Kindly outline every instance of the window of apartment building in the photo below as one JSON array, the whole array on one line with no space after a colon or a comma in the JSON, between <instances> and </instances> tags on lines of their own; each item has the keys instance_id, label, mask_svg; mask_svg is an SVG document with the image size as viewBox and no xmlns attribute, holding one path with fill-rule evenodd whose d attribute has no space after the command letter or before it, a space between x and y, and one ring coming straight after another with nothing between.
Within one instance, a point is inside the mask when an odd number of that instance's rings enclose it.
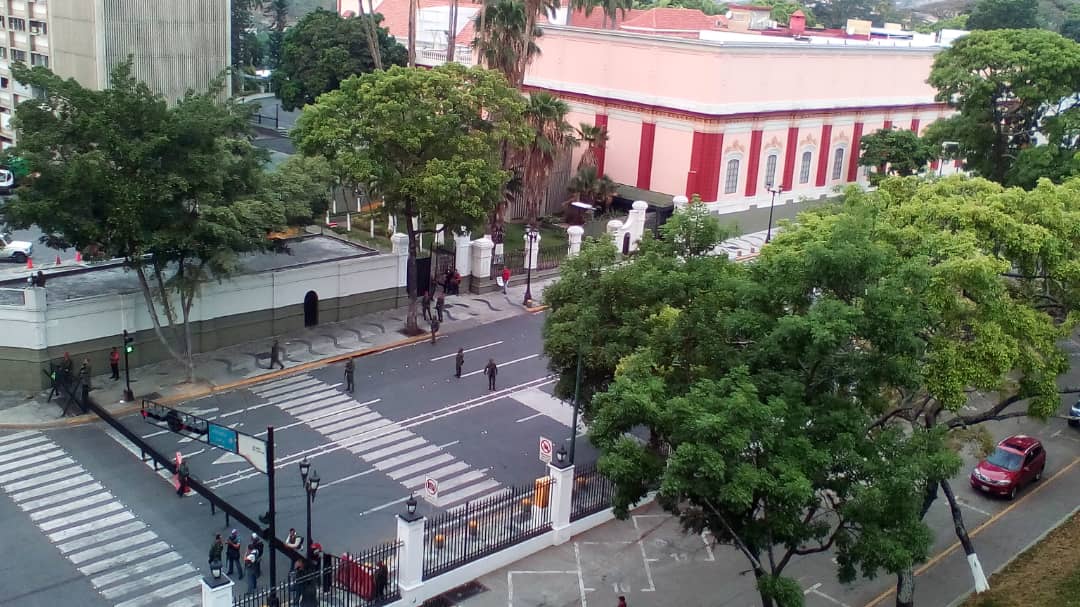
<instances>
[{"instance_id":1,"label":"window of apartment building","mask_svg":"<svg viewBox=\"0 0 1080 607\"><path fill-rule=\"evenodd\" d=\"M770 153L767 158L765 170L765 188L771 188L774 186L778 160L778 154L774 153Z\"/></svg>"},{"instance_id":2,"label":"window of apartment building","mask_svg":"<svg viewBox=\"0 0 1080 607\"><path fill-rule=\"evenodd\" d=\"M27 27L27 24L25 19L14 17L9 17L8 21L9 29L15 31L26 31Z\"/></svg>"},{"instance_id":3,"label":"window of apartment building","mask_svg":"<svg viewBox=\"0 0 1080 607\"><path fill-rule=\"evenodd\" d=\"M0 29L4 28L5 26L5 18L4 16L0 16Z\"/></svg>"},{"instance_id":4,"label":"window of apartment building","mask_svg":"<svg viewBox=\"0 0 1080 607\"><path fill-rule=\"evenodd\" d=\"M7 47L0 46L0 59L6 59L7 57Z\"/></svg>"},{"instance_id":5,"label":"window of apartment building","mask_svg":"<svg viewBox=\"0 0 1080 607\"><path fill-rule=\"evenodd\" d=\"M800 184L805 184L809 182L810 176L812 157L812 151L805 151L801 157L801 161L799 181Z\"/></svg>"},{"instance_id":6,"label":"window of apartment building","mask_svg":"<svg viewBox=\"0 0 1080 607\"><path fill-rule=\"evenodd\" d=\"M736 192L738 187L739 169L740 163L739 159L732 159L727 162L724 190L724 194L732 194Z\"/></svg>"},{"instance_id":7,"label":"window of apartment building","mask_svg":"<svg viewBox=\"0 0 1080 607\"><path fill-rule=\"evenodd\" d=\"M41 21L31 20L29 24L31 34L36 34L45 35L48 33L47 28L47 24Z\"/></svg>"},{"instance_id":8,"label":"window of apartment building","mask_svg":"<svg viewBox=\"0 0 1080 607\"><path fill-rule=\"evenodd\" d=\"M26 62L27 58L27 52L22 50L15 49L11 49L11 57L12 61L19 62Z\"/></svg>"},{"instance_id":9,"label":"window of apartment building","mask_svg":"<svg viewBox=\"0 0 1080 607\"><path fill-rule=\"evenodd\" d=\"M0 89L8 89L10 84L9 78L5 77L0 77Z\"/></svg>"},{"instance_id":10,"label":"window of apartment building","mask_svg":"<svg viewBox=\"0 0 1080 607\"><path fill-rule=\"evenodd\" d=\"M844 149L843 147L835 149L834 153L832 175L832 180L839 180L842 176L844 156Z\"/></svg>"},{"instance_id":11,"label":"window of apartment building","mask_svg":"<svg viewBox=\"0 0 1080 607\"><path fill-rule=\"evenodd\" d=\"M36 66L49 67L49 60L48 56L42 55L35 53L31 53L31 65Z\"/></svg>"}]
</instances>

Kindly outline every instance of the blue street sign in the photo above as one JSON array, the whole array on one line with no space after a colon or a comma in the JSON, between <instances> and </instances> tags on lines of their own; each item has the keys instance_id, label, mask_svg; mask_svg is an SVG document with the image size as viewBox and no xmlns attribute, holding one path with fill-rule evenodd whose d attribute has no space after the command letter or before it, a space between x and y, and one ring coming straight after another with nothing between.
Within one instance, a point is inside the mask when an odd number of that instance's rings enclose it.
<instances>
[{"instance_id":1,"label":"blue street sign","mask_svg":"<svg viewBox=\"0 0 1080 607\"><path fill-rule=\"evenodd\" d=\"M233 453L238 453L237 431L233 429L215 424L209 423L208 442L213 446L218 447Z\"/></svg>"}]
</instances>

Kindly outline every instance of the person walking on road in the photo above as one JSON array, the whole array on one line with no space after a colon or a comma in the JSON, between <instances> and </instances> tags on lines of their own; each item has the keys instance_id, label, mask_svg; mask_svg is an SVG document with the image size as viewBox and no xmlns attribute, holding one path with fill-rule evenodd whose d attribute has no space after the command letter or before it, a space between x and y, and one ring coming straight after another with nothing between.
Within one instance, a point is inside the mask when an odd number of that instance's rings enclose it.
<instances>
[{"instance_id":1,"label":"person walking on road","mask_svg":"<svg viewBox=\"0 0 1080 607\"><path fill-rule=\"evenodd\" d=\"M278 340L275 339L272 344L270 356L271 360L269 365L272 370L275 364L279 365L281 369L284 369L285 367L281 359L282 351Z\"/></svg>"},{"instance_id":2,"label":"person walking on road","mask_svg":"<svg viewBox=\"0 0 1080 607\"><path fill-rule=\"evenodd\" d=\"M215 538L210 547L208 558L208 566L216 561L220 564L222 559L222 554L225 548L224 542L220 534L215 534Z\"/></svg>"},{"instance_id":3,"label":"person walking on road","mask_svg":"<svg viewBox=\"0 0 1080 607\"><path fill-rule=\"evenodd\" d=\"M423 295L421 300L422 308L423 319L429 321L432 319L431 309L432 299L428 291L424 291Z\"/></svg>"},{"instance_id":4,"label":"person walking on road","mask_svg":"<svg viewBox=\"0 0 1080 607\"><path fill-rule=\"evenodd\" d=\"M120 379L119 367L120 357L117 347L113 346L109 355L109 360L111 372L111 378L115 381Z\"/></svg>"},{"instance_id":5,"label":"person walking on road","mask_svg":"<svg viewBox=\"0 0 1080 607\"><path fill-rule=\"evenodd\" d=\"M436 309L439 323L443 322L443 316L445 305L445 291L440 291L437 297L436 302Z\"/></svg>"},{"instance_id":6,"label":"person walking on road","mask_svg":"<svg viewBox=\"0 0 1080 607\"><path fill-rule=\"evenodd\" d=\"M232 529L230 534L226 542L227 570L226 575L231 576L234 572L234 565L239 574L239 578L243 580L243 567L240 561L240 551L241 547L236 529Z\"/></svg>"},{"instance_id":7,"label":"person walking on road","mask_svg":"<svg viewBox=\"0 0 1080 607\"><path fill-rule=\"evenodd\" d=\"M355 366L353 358L349 358L345 365L344 374L346 389L350 394L354 393L354 380Z\"/></svg>"},{"instance_id":8,"label":"person walking on road","mask_svg":"<svg viewBox=\"0 0 1080 607\"><path fill-rule=\"evenodd\" d=\"M188 485L190 478L190 472L186 461L182 461L179 466L177 471L178 479L177 495L182 498L188 492Z\"/></svg>"},{"instance_id":9,"label":"person walking on road","mask_svg":"<svg viewBox=\"0 0 1080 607\"><path fill-rule=\"evenodd\" d=\"M436 342L437 337L436 337L440 324L439 320L436 318L432 318L430 322L431 330L431 343L434 345Z\"/></svg>"},{"instance_id":10,"label":"person walking on road","mask_svg":"<svg viewBox=\"0 0 1080 607\"><path fill-rule=\"evenodd\" d=\"M463 348L459 348L456 354L455 361L455 377L460 378L462 374L462 370L465 358Z\"/></svg>"},{"instance_id":11,"label":"person walking on road","mask_svg":"<svg viewBox=\"0 0 1080 607\"><path fill-rule=\"evenodd\" d=\"M619 596L618 598L618 602L617 607L627 607L625 596Z\"/></svg>"},{"instance_id":12,"label":"person walking on road","mask_svg":"<svg viewBox=\"0 0 1080 607\"><path fill-rule=\"evenodd\" d=\"M504 266L502 272L503 292L505 296L507 294L508 284L511 276L511 272L510 267Z\"/></svg>"},{"instance_id":13,"label":"person walking on road","mask_svg":"<svg viewBox=\"0 0 1080 607\"><path fill-rule=\"evenodd\" d=\"M496 382L497 366L493 359L490 359L484 369L484 373L488 378L489 390L495 390Z\"/></svg>"}]
</instances>

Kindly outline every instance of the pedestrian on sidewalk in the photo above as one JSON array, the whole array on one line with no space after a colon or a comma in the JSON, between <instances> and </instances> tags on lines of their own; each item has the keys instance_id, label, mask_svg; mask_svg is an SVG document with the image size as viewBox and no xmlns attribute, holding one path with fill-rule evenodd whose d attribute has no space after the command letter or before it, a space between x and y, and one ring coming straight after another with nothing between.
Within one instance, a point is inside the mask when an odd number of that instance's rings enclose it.
<instances>
[{"instance_id":1,"label":"pedestrian on sidewalk","mask_svg":"<svg viewBox=\"0 0 1080 607\"><path fill-rule=\"evenodd\" d=\"M301 599L303 587L303 582L301 579L304 573L304 561L301 559L297 559L289 573L288 578L290 589L290 598L292 607L299 607Z\"/></svg>"},{"instance_id":2,"label":"pedestrian on sidewalk","mask_svg":"<svg viewBox=\"0 0 1080 607\"><path fill-rule=\"evenodd\" d=\"M462 372L464 361L464 353L463 348L459 348L456 355L455 360L455 377L460 379Z\"/></svg>"},{"instance_id":3,"label":"pedestrian on sidewalk","mask_svg":"<svg viewBox=\"0 0 1080 607\"><path fill-rule=\"evenodd\" d=\"M79 378L85 390L91 389L91 366L88 358L84 358L79 371Z\"/></svg>"},{"instance_id":4,"label":"pedestrian on sidewalk","mask_svg":"<svg viewBox=\"0 0 1080 607\"><path fill-rule=\"evenodd\" d=\"M109 356L109 360L111 371L111 378L115 381L120 379L119 368L120 355L116 346L113 346Z\"/></svg>"},{"instance_id":5,"label":"pedestrian on sidewalk","mask_svg":"<svg viewBox=\"0 0 1080 607\"><path fill-rule=\"evenodd\" d=\"M445 305L445 291L440 291L437 297L436 302L436 309L439 323L443 322L443 316Z\"/></svg>"},{"instance_id":6,"label":"pedestrian on sidewalk","mask_svg":"<svg viewBox=\"0 0 1080 607\"><path fill-rule=\"evenodd\" d=\"M496 390L496 384L497 366L493 359L490 359L484 369L484 373L488 378L489 390Z\"/></svg>"},{"instance_id":7,"label":"pedestrian on sidewalk","mask_svg":"<svg viewBox=\"0 0 1080 607\"><path fill-rule=\"evenodd\" d=\"M389 578L389 571L384 561L379 561L375 570L374 577L374 600L378 601L384 598L385 593Z\"/></svg>"},{"instance_id":8,"label":"pedestrian on sidewalk","mask_svg":"<svg viewBox=\"0 0 1080 607\"><path fill-rule=\"evenodd\" d=\"M63 383L70 383L72 379L73 365L73 360L72 360L69 352L65 352L62 360L59 366Z\"/></svg>"},{"instance_id":9,"label":"pedestrian on sidewalk","mask_svg":"<svg viewBox=\"0 0 1080 607\"><path fill-rule=\"evenodd\" d=\"M421 298L423 319L429 321L432 319L431 309L432 299L428 291L426 289Z\"/></svg>"},{"instance_id":10,"label":"pedestrian on sidewalk","mask_svg":"<svg viewBox=\"0 0 1080 607\"><path fill-rule=\"evenodd\" d=\"M250 595L255 593L257 586L257 581L261 574L261 551L251 550L245 558L245 567L247 570L248 579L247 594Z\"/></svg>"},{"instance_id":11,"label":"pedestrian on sidewalk","mask_svg":"<svg viewBox=\"0 0 1080 607\"><path fill-rule=\"evenodd\" d=\"M436 337L438 330L440 326L440 321L436 318L432 318L430 322L431 330L431 343L434 345L436 342L437 337Z\"/></svg>"},{"instance_id":12,"label":"pedestrian on sidewalk","mask_svg":"<svg viewBox=\"0 0 1080 607\"><path fill-rule=\"evenodd\" d=\"M178 497L182 497L187 493L189 480L190 480L190 472L186 461L182 461L178 468L178 482L177 493Z\"/></svg>"},{"instance_id":13,"label":"pedestrian on sidewalk","mask_svg":"<svg viewBox=\"0 0 1080 607\"><path fill-rule=\"evenodd\" d=\"M234 574L234 565L239 574L239 578L243 580L243 567L240 561L240 551L241 547L238 536L238 531L233 528L226 542L227 570L226 575L230 576Z\"/></svg>"},{"instance_id":14,"label":"pedestrian on sidewalk","mask_svg":"<svg viewBox=\"0 0 1080 607\"><path fill-rule=\"evenodd\" d=\"M511 275L511 271L508 266L504 266L502 271L503 291L504 295L507 294L508 285Z\"/></svg>"},{"instance_id":15,"label":"pedestrian on sidewalk","mask_svg":"<svg viewBox=\"0 0 1080 607\"><path fill-rule=\"evenodd\" d=\"M349 358L345 365L344 374L346 389L350 394L354 393L354 380L355 366L353 358Z\"/></svg>"},{"instance_id":16,"label":"pedestrian on sidewalk","mask_svg":"<svg viewBox=\"0 0 1080 607\"><path fill-rule=\"evenodd\" d=\"M617 607L627 607L625 596L619 596L618 598L618 602Z\"/></svg>"},{"instance_id":17,"label":"pedestrian on sidewalk","mask_svg":"<svg viewBox=\"0 0 1080 607\"><path fill-rule=\"evenodd\" d=\"M251 537L251 541L248 546L247 550L250 555L253 551L261 557L264 547L263 541L259 538L258 534L253 532Z\"/></svg>"},{"instance_id":18,"label":"pedestrian on sidewalk","mask_svg":"<svg viewBox=\"0 0 1080 607\"><path fill-rule=\"evenodd\" d=\"M281 369L284 369L285 367L281 359L282 350L280 346L279 341L275 339L272 344L270 356L271 360L269 369L273 369L275 364L279 365Z\"/></svg>"},{"instance_id":19,"label":"pedestrian on sidewalk","mask_svg":"<svg viewBox=\"0 0 1080 607\"><path fill-rule=\"evenodd\" d=\"M208 558L208 566L216 561L220 564L222 559L222 554L225 548L224 542L220 534L215 534L215 538L210 547Z\"/></svg>"},{"instance_id":20,"label":"pedestrian on sidewalk","mask_svg":"<svg viewBox=\"0 0 1080 607\"><path fill-rule=\"evenodd\" d=\"M290 528L289 533L285 542L286 546L298 552L300 551L303 543L303 538L299 536L294 528Z\"/></svg>"}]
</instances>

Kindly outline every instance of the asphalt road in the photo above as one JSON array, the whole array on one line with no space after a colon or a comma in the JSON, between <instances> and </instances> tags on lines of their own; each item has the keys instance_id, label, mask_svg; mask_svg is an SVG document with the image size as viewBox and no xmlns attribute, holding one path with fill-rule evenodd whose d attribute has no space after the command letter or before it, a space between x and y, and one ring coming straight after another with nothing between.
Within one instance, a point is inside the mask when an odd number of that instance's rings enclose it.
<instances>
[{"instance_id":1,"label":"asphalt road","mask_svg":"<svg viewBox=\"0 0 1080 607\"><path fill-rule=\"evenodd\" d=\"M356 360L356 394L342 392L342 365L329 366L190 402L186 407L218 422L261 437L273 425L278 474L276 485L279 536L293 526L305 535L305 503L297 463L306 456L323 481L313 505L313 538L331 553L355 552L395 538L394 514L404 511L404 501L431 476L441 484L438 506L423 504L422 513L450 509L547 474L537 455L540 435L568 442L571 408L550 395L553 383L540 350L541 315L528 315L482 326L431 343L427 341ZM222 513L214 517L199 496L177 499L170 474L154 472L118 433L100 425L10 438L13 458L38 454L39 443L48 443L45 452L65 455L110 496L100 497L60 478L49 483L69 496L55 503L66 510L57 523L45 516L40 521L61 525L65 516L94 512L103 517L120 515L104 524L102 533L139 520L166 546L147 550L145 557L160 558L160 564L99 580L103 591L126 582L133 596L104 596L107 602L153 595L160 606L189 599L188 584L204 572L206 552L214 533L229 530ZM134 414L121 421L166 454L182 453L192 473L249 516L267 511L267 478L238 457L156 428ZM0 531L10 525L29 535L26 541L42 552L32 566L57 572L73 568L69 558L48 545L64 542L48 535L68 527L33 528L32 512L0 518ZM0 604L23 606L53 603L74 590L40 584L17 602L6 601L0 587ZM490 357L499 364L497 391L489 391L481 370ZM23 496L4 486L3 454L0 450L0 486L10 499L0 498L0 510ZM97 543L78 565L109 563ZM454 378L454 355L459 347L466 350L463 378ZM577 445L579 462L594 461L596 452L584 440ZM86 584L75 567L70 584ZM284 580L288 565L280 558L279 579ZM145 531L141 528L124 531L118 538ZM103 573L95 569L85 576L94 579Z\"/></svg>"}]
</instances>

